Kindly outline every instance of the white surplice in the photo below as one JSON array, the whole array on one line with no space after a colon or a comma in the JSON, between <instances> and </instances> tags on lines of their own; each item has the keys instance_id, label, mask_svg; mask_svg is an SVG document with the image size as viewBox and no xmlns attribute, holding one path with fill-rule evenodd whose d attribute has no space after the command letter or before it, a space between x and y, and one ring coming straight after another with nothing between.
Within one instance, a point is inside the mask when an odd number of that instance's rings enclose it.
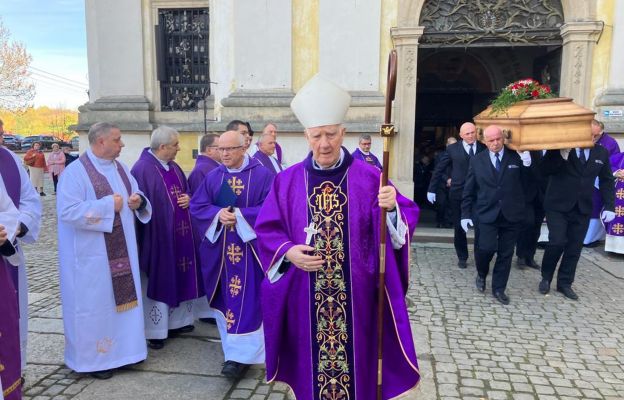
<instances>
[{"instance_id":1,"label":"white surplice","mask_svg":"<svg viewBox=\"0 0 624 400\"><path fill-rule=\"evenodd\" d=\"M17 166L20 176L20 200L18 208L19 214L18 220L28 228L27 234L20 238L17 238L17 250L20 261L18 267L19 308L20 314L19 326L20 330L20 346L22 370L24 370L26 366L28 323L28 289L27 276L23 252L22 245L34 243L38 237L40 228L41 212L41 207L40 196L31 183L28 175L25 169L22 165L22 160L12 152L10 152Z\"/></svg>"},{"instance_id":2,"label":"white surplice","mask_svg":"<svg viewBox=\"0 0 624 400\"><path fill-rule=\"evenodd\" d=\"M114 216L114 201L112 195L97 199L91 182L81 161L77 160L66 168L60 178L57 194L58 234L61 294L65 335L65 362L68 367L78 372L90 372L110 369L142 361L148 356L144 330L142 301L135 227L135 215L142 224L151 219L151 206L148 201L147 207L140 212L130 210L127 205L128 193L114 162L95 157L91 151L86 151L97 171L106 177L114 193L123 196L124 205L120 213L139 306L123 312L117 312L105 242L104 233L112 232ZM121 164L131 184L132 193L140 193L137 183L127 167Z\"/></svg>"}]
</instances>

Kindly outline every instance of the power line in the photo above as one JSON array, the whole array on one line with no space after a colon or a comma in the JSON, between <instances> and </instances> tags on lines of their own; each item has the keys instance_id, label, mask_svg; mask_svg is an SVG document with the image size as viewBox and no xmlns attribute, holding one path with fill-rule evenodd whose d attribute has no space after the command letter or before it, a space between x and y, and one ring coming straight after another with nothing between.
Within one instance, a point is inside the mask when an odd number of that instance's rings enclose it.
<instances>
[{"instance_id":1,"label":"power line","mask_svg":"<svg viewBox=\"0 0 624 400\"><path fill-rule=\"evenodd\" d=\"M85 88L81 88L73 86L66 86L61 82L47 81L40 77L31 76L31 80L32 79L39 83L48 85L49 86L59 89L67 90L71 90L77 92L86 94L87 93L87 89Z\"/></svg>"},{"instance_id":2,"label":"power line","mask_svg":"<svg viewBox=\"0 0 624 400\"><path fill-rule=\"evenodd\" d=\"M83 86L88 87L88 83L86 83L75 80L58 75L44 70L33 66L30 66L29 68L40 73L40 74L44 74L52 76L56 78L64 80L70 82L74 84Z\"/></svg>"},{"instance_id":3,"label":"power line","mask_svg":"<svg viewBox=\"0 0 624 400\"><path fill-rule=\"evenodd\" d=\"M45 80L53 82L57 84L66 86L81 90L88 90L88 88L86 87L80 86L70 83L51 77L41 74L34 72L31 73L31 78L41 80L45 79Z\"/></svg>"}]
</instances>

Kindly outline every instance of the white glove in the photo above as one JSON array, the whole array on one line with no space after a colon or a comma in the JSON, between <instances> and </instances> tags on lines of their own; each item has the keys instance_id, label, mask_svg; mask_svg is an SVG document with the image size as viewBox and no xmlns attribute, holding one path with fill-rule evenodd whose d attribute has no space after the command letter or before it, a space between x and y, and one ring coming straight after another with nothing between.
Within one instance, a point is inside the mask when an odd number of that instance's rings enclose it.
<instances>
[{"instance_id":1,"label":"white glove","mask_svg":"<svg viewBox=\"0 0 624 400\"><path fill-rule=\"evenodd\" d=\"M517 151L525 167L529 167L531 164L531 156L529 151Z\"/></svg>"},{"instance_id":2,"label":"white glove","mask_svg":"<svg viewBox=\"0 0 624 400\"><path fill-rule=\"evenodd\" d=\"M462 229L467 233L468 231L469 226L474 227L472 219L461 219L461 221L460 221Z\"/></svg>"},{"instance_id":3,"label":"white glove","mask_svg":"<svg viewBox=\"0 0 624 400\"><path fill-rule=\"evenodd\" d=\"M568 149L560 149L560 153L563 159L566 160L568 159L569 154L571 150L571 148L566 148Z\"/></svg>"},{"instance_id":4,"label":"white glove","mask_svg":"<svg viewBox=\"0 0 624 400\"><path fill-rule=\"evenodd\" d=\"M605 211L607 210L603 211L602 212L600 216L601 220L605 223L608 223L612 221L615 217L616 216L614 212L612 211Z\"/></svg>"},{"instance_id":5,"label":"white glove","mask_svg":"<svg viewBox=\"0 0 624 400\"><path fill-rule=\"evenodd\" d=\"M427 192L427 199L431 204L435 203L436 199L436 194L431 192Z\"/></svg>"}]
</instances>

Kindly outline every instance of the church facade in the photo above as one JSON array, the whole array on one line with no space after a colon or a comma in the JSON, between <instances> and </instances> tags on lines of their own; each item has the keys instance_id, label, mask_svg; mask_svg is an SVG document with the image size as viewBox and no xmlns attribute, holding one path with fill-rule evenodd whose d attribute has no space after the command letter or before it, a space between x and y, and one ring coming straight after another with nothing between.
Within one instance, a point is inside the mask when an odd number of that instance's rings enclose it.
<instances>
[{"instance_id":1,"label":"church facade","mask_svg":"<svg viewBox=\"0 0 624 400\"><path fill-rule=\"evenodd\" d=\"M205 132L221 132L232 118L250 122L256 133L269 121L277 124L285 161L289 166L303 158L307 151L302 128L289 108L290 101L309 78L319 71L351 93L352 101L345 125L349 134L344 144L352 151L361 132L373 135L373 153L381 153L381 139L376 138L384 113L387 56L392 47L398 50L398 80L393 116L399 135L393 140L390 176L404 194L414 193L415 160L456 132L458 125L476 115L499 90L513 80L532 77L552 86L553 91L597 112L597 118L605 123L607 132L624 132L624 75L617 68L624 64L624 2L615 0L525 0L510 2L490 0L360 0L356 1L302 0L85 0L89 66L89 102L81 107L78 127L84 145L89 125L100 120L117 123L123 131L126 145L121 157L132 164L149 141L149 134L157 125L170 125L181 132L179 162L186 171L192 168L200 136Z\"/></svg>"}]
</instances>

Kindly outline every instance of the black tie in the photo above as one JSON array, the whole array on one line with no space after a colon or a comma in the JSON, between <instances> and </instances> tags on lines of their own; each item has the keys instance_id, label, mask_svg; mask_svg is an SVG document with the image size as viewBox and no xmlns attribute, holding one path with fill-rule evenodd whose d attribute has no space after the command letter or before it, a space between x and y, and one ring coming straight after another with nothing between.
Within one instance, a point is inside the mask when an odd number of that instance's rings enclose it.
<instances>
[{"instance_id":1,"label":"black tie","mask_svg":"<svg viewBox=\"0 0 624 400\"><path fill-rule=\"evenodd\" d=\"M579 159L582 165L585 165L587 161L585 153L585 150L582 148L580 148L580 154Z\"/></svg>"},{"instance_id":2,"label":"black tie","mask_svg":"<svg viewBox=\"0 0 624 400\"><path fill-rule=\"evenodd\" d=\"M495 166L495 167L498 172L500 172L501 168L501 162L499 157L499 153L497 151L495 154L496 159Z\"/></svg>"},{"instance_id":3,"label":"black tie","mask_svg":"<svg viewBox=\"0 0 624 400\"><path fill-rule=\"evenodd\" d=\"M469 144L470 147L469 152L469 156L474 156L475 153L474 152L473 145L475 144Z\"/></svg>"}]
</instances>

